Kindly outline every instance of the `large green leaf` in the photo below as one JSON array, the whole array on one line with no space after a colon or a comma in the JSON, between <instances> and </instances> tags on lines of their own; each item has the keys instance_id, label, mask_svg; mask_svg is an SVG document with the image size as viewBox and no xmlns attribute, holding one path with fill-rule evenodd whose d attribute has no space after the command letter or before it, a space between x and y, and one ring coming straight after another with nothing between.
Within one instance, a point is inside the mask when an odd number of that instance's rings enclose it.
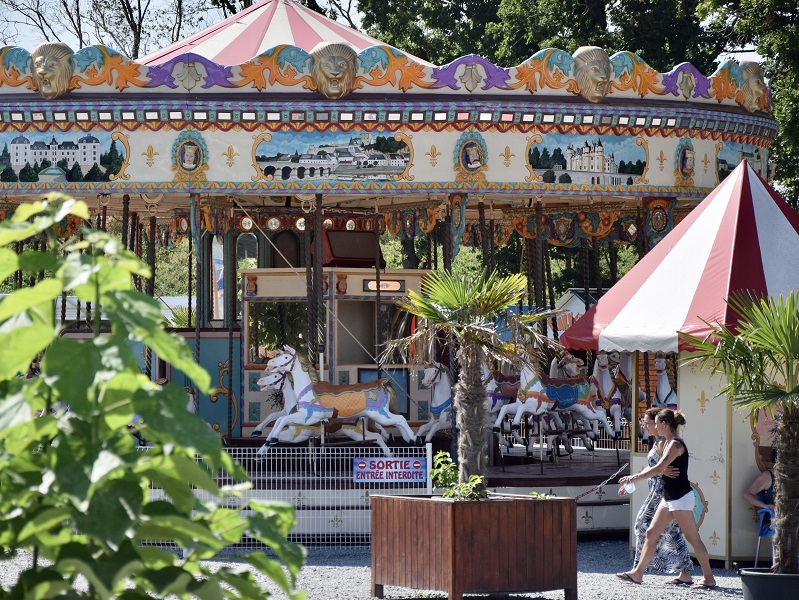
<instances>
[{"instance_id":1,"label":"large green leaf","mask_svg":"<svg viewBox=\"0 0 799 600\"><path fill-rule=\"evenodd\" d=\"M95 486L86 516L78 515L75 520L79 530L114 550L118 549L119 545L129 534L129 530L138 520L141 513L145 495L140 479L130 474L126 477L105 482L100 486ZM103 519L98 519L89 515L103 515Z\"/></svg>"},{"instance_id":2,"label":"large green leaf","mask_svg":"<svg viewBox=\"0 0 799 600\"><path fill-rule=\"evenodd\" d=\"M58 258L53 254L48 252L34 251L26 251L19 255L19 267L23 272L30 273L37 273L45 271L54 272L58 267Z\"/></svg>"},{"instance_id":3,"label":"large green leaf","mask_svg":"<svg viewBox=\"0 0 799 600\"><path fill-rule=\"evenodd\" d=\"M71 405L73 409L85 414L89 412L90 408L89 403L93 393L93 385L98 373L103 371L102 364L102 359L96 347L89 341L72 339L64 337L53 341L42 361L42 377L47 384L53 387L65 403Z\"/></svg>"},{"instance_id":4,"label":"large green leaf","mask_svg":"<svg viewBox=\"0 0 799 600\"><path fill-rule=\"evenodd\" d=\"M32 287L19 289L9 295L0 302L0 322L18 313L37 307L42 314L47 314L51 315L54 311L54 306L51 302L61 295L62 290L60 282L50 279L45 279Z\"/></svg>"},{"instance_id":5,"label":"large green leaf","mask_svg":"<svg viewBox=\"0 0 799 600\"><path fill-rule=\"evenodd\" d=\"M9 277L19 269L19 258L15 252L8 248L0 247L0 281L4 280Z\"/></svg>"},{"instance_id":6,"label":"large green leaf","mask_svg":"<svg viewBox=\"0 0 799 600\"><path fill-rule=\"evenodd\" d=\"M55 332L53 328L39 320L33 320L25 314L18 314L5 321L0 327L0 378L8 379L14 377L18 374L27 372L30 365L39 355L55 338Z\"/></svg>"},{"instance_id":7,"label":"large green leaf","mask_svg":"<svg viewBox=\"0 0 799 600\"><path fill-rule=\"evenodd\" d=\"M160 358L185 374L196 384L201 393L210 393L210 375L195 362L193 354L184 340L165 331L162 326L163 316L159 303L150 297L135 291L130 290L108 295L108 300L115 309L110 315L112 319L130 331L132 336L149 346Z\"/></svg>"},{"instance_id":8,"label":"large green leaf","mask_svg":"<svg viewBox=\"0 0 799 600\"><path fill-rule=\"evenodd\" d=\"M66 507L43 507L42 506L28 510L28 518L24 526L18 535L18 542L22 544L29 544L31 538L36 538L40 533L61 525L71 516L71 511Z\"/></svg>"}]
</instances>

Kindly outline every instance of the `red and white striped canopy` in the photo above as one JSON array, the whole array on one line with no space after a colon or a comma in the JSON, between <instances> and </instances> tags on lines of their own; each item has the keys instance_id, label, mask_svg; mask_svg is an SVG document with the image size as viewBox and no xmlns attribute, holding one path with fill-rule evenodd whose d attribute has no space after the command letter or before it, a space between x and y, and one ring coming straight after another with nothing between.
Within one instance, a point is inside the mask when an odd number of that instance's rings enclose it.
<instances>
[{"instance_id":1,"label":"red and white striped canopy","mask_svg":"<svg viewBox=\"0 0 799 600\"><path fill-rule=\"evenodd\" d=\"M264 52L279 45L294 45L308 52L321 41L349 43L357 52L374 45L382 45L382 42L317 13L294 0L264 0L203 31L139 59L140 63L150 65L161 64L190 51L221 65L239 65ZM428 62L415 59L424 65Z\"/></svg>"},{"instance_id":2,"label":"red and white striped canopy","mask_svg":"<svg viewBox=\"0 0 799 600\"><path fill-rule=\"evenodd\" d=\"M744 160L726 179L591 308L563 333L559 341L568 348L585 350L675 352L686 348L678 338L677 331L703 337L711 330L703 321L735 327L738 317L725 302L732 292L750 290L760 295L777 297L799 288L799 216Z\"/></svg>"}]
</instances>

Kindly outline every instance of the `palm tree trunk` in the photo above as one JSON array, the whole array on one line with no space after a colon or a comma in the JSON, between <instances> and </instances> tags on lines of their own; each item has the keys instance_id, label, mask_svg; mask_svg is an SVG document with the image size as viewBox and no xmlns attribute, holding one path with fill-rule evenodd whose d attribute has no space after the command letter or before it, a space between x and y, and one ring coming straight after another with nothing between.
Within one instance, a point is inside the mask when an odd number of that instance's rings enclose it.
<instances>
[{"instance_id":1,"label":"palm tree trunk","mask_svg":"<svg viewBox=\"0 0 799 600\"><path fill-rule=\"evenodd\" d=\"M484 353L480 347L474 344L462 347L459 354L460 372L459 379L454 388L454 403L457 415L458 437L459 483L466 483L472 475L485 476L486 464L485 455L486 425L486 411L485 404L486 394L482 376L482 366L484 359Z\"/></svg>"},{"instance_id":2,"label":"palm tree trunk","mask_svg":"<svg viewBox=\"0 0 799 600\"><path fill-rule=\"evenodd\" d=\"M799 408L795 405L783 404L782 413L778 423L776 446L779 450L775 467L775 488L782 491L776 496L774 545L775 551L775 568L782 573L799 573L799 513L796 509L799 504Z\"/></svg>"}]
</instances>

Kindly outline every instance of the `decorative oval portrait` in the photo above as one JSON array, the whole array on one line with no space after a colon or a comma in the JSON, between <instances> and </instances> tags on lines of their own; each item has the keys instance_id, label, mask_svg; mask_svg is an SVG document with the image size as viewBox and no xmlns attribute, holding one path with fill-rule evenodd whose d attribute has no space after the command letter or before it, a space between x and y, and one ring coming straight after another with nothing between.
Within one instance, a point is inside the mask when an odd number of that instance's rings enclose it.
<instances>
[{"instance_id":1,"label":"decorative oval portrait","mask_svg":"<svg viewBox=\"0 0 799 600\"><path fill-rule=\"evenodd\" d=\"M680 152L679 166L681 174L688 177L692 176L694 172L694 168L695 154L693 150L686 148Z\"/></svg>"},{"instance_id":2,"label":"decorative oval portrait","mask_svg":"<svg viewBox=\"0 0 799 600\"><path fill-rule=\"evenodd\" d=\"M178 157L179 165L184 171L191 172L198 168L203 162L202 150L198 144L193 141L189 140L181 144L178 151Z\"/></svg>"},{"instance_id":3,"label":"decorative oval portrait","mask_svg":"<svg viewBox=\"0 0 799 600\"><path fill-rule=\"evenodd\" d=\"M658 206L652 211L651 218L651 225L653 230L657 232L661 232L665 230L667 225L668 219L666 212L662 207Z\"/></svg>"},{"instance_id":4,"label":"decorative oval portrait","mask_svg":"<svg viewBox=\"0 0 799 600\"><path fill-rule=\"evenodd\" d=\"M468 142L463 145L461 152L461 164L464 169L471 171L477 171L482 167L484 160L482 150L479 144L472 142Z\"/></svg>"}]
</instances>

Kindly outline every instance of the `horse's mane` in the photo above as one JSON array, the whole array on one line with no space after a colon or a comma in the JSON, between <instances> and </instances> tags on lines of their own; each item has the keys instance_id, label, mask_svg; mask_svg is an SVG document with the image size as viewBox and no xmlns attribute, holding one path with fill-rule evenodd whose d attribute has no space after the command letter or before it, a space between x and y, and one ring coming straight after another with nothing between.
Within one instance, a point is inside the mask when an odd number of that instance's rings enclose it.
<instances>
[{"instance_id":1,"label":"horse's mane","mask_svg":"<svg viewBox=\"0 0 799 600\"><path fill-rule=\"evenodd\" d=\"M311 363L309 359L303 354L297 351L296 354L297 358L300 362L301 368L307 372L312 384L318 383L319 381L318 375L315 368Z\"/></svg>"}]
</instances>

